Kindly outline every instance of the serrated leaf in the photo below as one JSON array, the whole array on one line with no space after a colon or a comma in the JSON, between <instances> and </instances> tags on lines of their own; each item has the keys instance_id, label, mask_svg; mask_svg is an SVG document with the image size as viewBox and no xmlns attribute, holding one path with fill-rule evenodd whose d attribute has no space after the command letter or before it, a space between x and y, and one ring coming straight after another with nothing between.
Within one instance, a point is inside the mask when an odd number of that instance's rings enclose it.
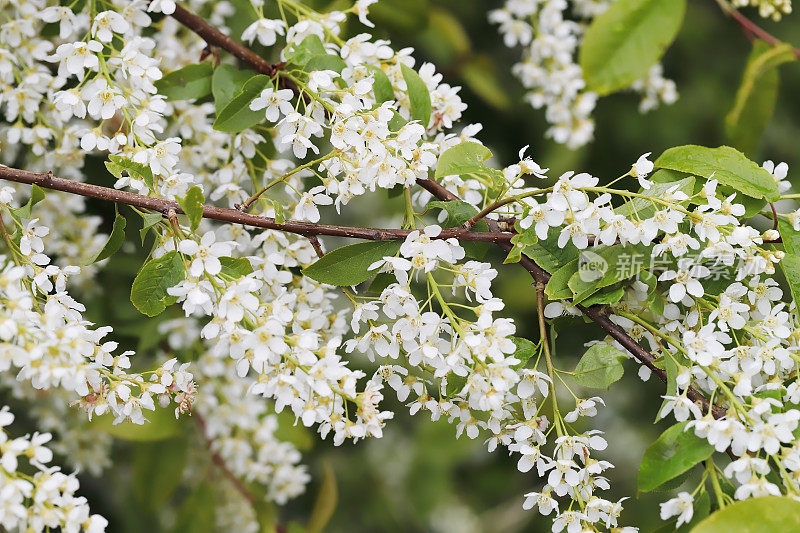
<instances>
[{"instance_id":1,"label":"serrated leaf","mask_svg":"<svg viewBox=\"0 0 800 533\"><path fill-rule=\"evenodd\" d=\"M483 170L486 166L484 162L492 156L492 152L483 145L473 142L464 142L450 148L440 155L435 173L434 178L438 180L444 177L454 175L460 175Z\"/></svg>"},{"instance_id":2,"label":"serrated leaf","mask_svg":"<svg viewBox=\"0 0 800 533\"><path fill-rule=\"evenodd\" d=\"M116 155L109 155L109 161L104 163L107 168L114 176L118 178L122 177L122 171L126 172L131 177L135 179L144 181L147 186L152 190L154 187L154 178L151 170L149 166L138 163L124 157Z\"/></svg>"},{"instance_id":3,"label":"serrated leaf","mask_svg":"<svg viewBox=\"0 0 800 533\"><path fill-rule=\"evenodd\" d=\"M697 464L709 458L714 452L714 448L707 441L696 436L692 429L685 431L687 422L681 422L667 429L645 451L638 473L638 491L643 492L648 492L668 481L685 472Z\"/></svg>"},{"instance_id":4,"label":"serrated leaf","mask_svg":"<svg viewBox=\"0 0 800 533\"><path fill-rule=\"evenodd\" d=\"M125 217L117 213L114 220L111 233L107 241L103 247L87 264L91 264L107 258L117 252L124 242L125 236L126 221Z\"/></svg>"},{"instance_id":5,"label":"serrated leaf","mask_svg":"<svg viewBox=\"0 0 800 533\"><path fill-rule=\"evenodd\" d=\"M232 65L224 64L215 68L212 78L212 91L215 107L215 112L219 114L241 90L247 80L255 76L254 72L247 70L241 70Z\"/></svg>"},{"instance_id":6,"label":"serrated leaf","mask_svg":"<svg viewBox=\"0 0 800 533\"><path fill-rule=\"evenodd\" d=\"M221 274L229 276L235 279L237 279L253 272L253 267L249 260L245 258L235 257L220 257L219 259L222 266L221 269Z\"/></svg>"},{"instance_id":7,"label":"serrated leaf","mask_svg":"<svg viewBox=\"0 0 800 533\"><path fill-rule=\"evenodd\" d=\"M203 205L205 198L200 188L196 186L192 186L187 192L184 198L178 200L179 205L189 219L191 231L195 231L198 227L203 216Z\"/></svg>"},{"instance_id":8,"label":"serrated leaf","mask_svg":"<svg viewBox=\"0 0 800 533\"><path fill-rule=\"evenodd\" d=\"M401 63L401 72L407 86L407 93L409 97L411 116L413 120L418 120L426 129L430 121L431 113L431 100L429 91L425 83L416 71Z\"/></svg>"},{"instance_id":9,"label":"serrated leaf","mask_svg":"<svg viewBox=\"0 0 800 533\"><path fill-rule=\"evenodd\" d=\"M579 52L579 61L588 90L604 95L624 88L646 75L651 67L659 61L667 47L672 43L681 27L686 7L686 0L615 0L605 12L593 20L583 39Z\"/></svg>"},{"instance_id":10,"label":"serrated leaf","mask_svg":"<svg viewBox=\"0 0 800 533\"><path fill-rule=\"evenodd\" d=\"M524 368L530 358L538 353L537 345L526 338L513 336L509 338L514 342L516 349L512 356L520 360L520 363L516 364L513 368L518 369Z\"/></svg>"},{"instance_id":11,"label":"serrated leaf","mask_svg":"<svg viewBox=\"0 0 800 533\"><path fill-rule=\"evenodd\" d=\"M394 90L391 82L386 73L378 67L368 66L369 70L372 72L374 80L373 85L373 90L377 104L379 104L383 102L393 100L395 99Z\"/></svg>"},{"instance_id":12,"label":"serrated leaf","mask_svg":"<svg viewBox=\"0 0 800 533\"><path fill-rule=\"evenodd\" d=\"M732 145L746 153L753 153L763 132L773 115L778 93L779 79L778 66L797 59L790 45L783 43L772 46L762 41L756 41L745 68L733 107L725 118L726 134Z\"/></svg>"},{"instance_id":13,"label":"serrated leaf","mask_svg":"<svg viewBox=\"0 0 800 533\"><path fill-rule=\"evenodd\" d=\"M577 271L571 276L568 282L568 286L572 293L574 303L581 303L587 298L599 290L610 285L637 275L641 271L650 266L651 254L651 247L642 245L615 245L606 247L599 246L591 250L582 250L579 256Z\"/></svg>"},{"instance_id":14,"label":"serrated leaf","mask_svg":"<svg viewBox=\"0 0 800 533\"><path fill-rule=\"evenodd\" d=\"M130 300L140 312L148 316L155 316L163 312L166 307L176 301L175 297L168 294L167 289L180 283L185 277L184 265L180 254L175 251L169 251L159 258L152 259L145 264L135 278L131 290Z\"/></svg>"},{"instance_id":15,"label":"serrated leaf","mask_svg":"<svg viewBox=\"0 0 800 533\"><path fill-rule=\"evenodd\" d=\"M720 184L730 186L740 193L755 198L763 198L768 201L776 201L780 195L777 185L771 174L749 159L736 149L726 146L711 148L695 145L685 145L667 149L655 162L655 166L689 173L711 179L717 179Z\"/></svg>"},{"instance_id":16,"label":"serrated leaf","mask_svg":"<svg viewBox=\"0 0 800 533\"><path fill-rule=\"evenodd\" d=\"M800 531L800 503L789 497L766 496L733 503L712 514L693 529L691 533L752 533Z\"/></svg>"},{"instance_id":17,"label":"serrated leaf","mask_svg":"<svg viewBox=\"0 0 800 533\"><path fill-rule=\"evenodd\" d=\"M370 265L386 256L393 256L399 251L402 241L375 241L373 242L364 242L338 248L328 253L311 265L303 270L303 274L319 282L337 286L349 286L356 285L375 275L375 271L367 270Z\"/></svg>"},{"instance_id":18,"label":"serrated leaf","mask_svg":"<svg viewBox=\"0 0 800 533\"><path fill-rule=\"evenodd\" d=\"M12 209L10 210L11 214L19 219L28 219L32 218L32 208L38 203L45 199L45 192L42 188L35 184L32 184L31 193L28 202L24 205L18 208Z\"/></svg>"},{"instance_id":19,"label":"serrated leaf","mask_svg":"<svg viewBox=\"0 0 800 533\"><path fill-rule=\"evenodd\" d=\"M212 84L213 66L209 63L201 63L197 64L192 64L171 72L165 75L154 83L157 89L159 94L166 96L167 100L173 101L178 100L199 99L211 94Z\"/></svg>"},{"instance_id":20,"label":"serrated leaf","mask_svg":"<svg viewBox=\"0 0 800 533\"><path fill-rule=\"evenodd\" d=\"M145 213L141 215L142 217L142 228L139 230L142 244L144 244L144 240L147 233L150 229L161 221L164 216L160 213Z\"/></svg>"},{"instance_id":21,"label":"serrated leaf","mask_svg":"<svg viewBox=\"0 0 800 533\"><path fill-rule=\"evenodd\" d=\"M622 377L624 372L621 360L625 359L625 354L619 350L607 344L595 344L590 347L577 364L573 372L573 378L579 385L590 388L605 389Z\"/></svg>"},{"instance_id":22,"label":"serrated leaf","mask_svg":"<svg viewBox=\"0 0 800 533\"><path fill-rule=\"evenodd\" d=\"M247 80L242 88L218 114L213 126L215 130L231 133L236 133L254 126L265 120L263 110L254 111L250 109L249 105L263 90L272 85L269 76L259 74Z\"/></svg>"}]
</instances>

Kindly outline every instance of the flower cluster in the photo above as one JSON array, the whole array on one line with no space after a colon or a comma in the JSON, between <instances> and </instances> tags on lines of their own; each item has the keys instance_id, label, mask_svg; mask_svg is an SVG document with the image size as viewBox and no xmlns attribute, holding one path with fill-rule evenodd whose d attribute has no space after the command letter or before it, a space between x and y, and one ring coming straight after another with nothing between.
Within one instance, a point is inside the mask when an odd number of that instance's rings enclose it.
<instances>
[{"instance_id":1,"label":"flower cluster","mask_svg":"<svg viewBox=\"0 0 800 533\"><path fill-rule=\"evenodd\" d=\"M593 139L594 123L591 117L599 95L586 89L581 67L576 62L577 52L585 31L585 22L604 12L612 0L509 0L502 9L489 12L489 21L498 25L505 45L511 48L518 46L524 47L523 60L514 66L513 71L527 90L526 101L536 109L545 108L545 119L551 125L546 134L558 142L577 149ZM639 110L645 112L663 103L670 104L676 101L677 94L674 82L663 77L661 64L655 64L646 76L634 82L630 88L643 95ZM579 19L571 21L570 12Z\"/></svg>"},{"instance_id":2,"label":"flower cluster","mask_svg":"<svg viewBox=\"0 0 800 533\"><path fill-rule=\"evenodd\" d=\"M97 533L105 531L108 521L100 515L91 514L86 498L76 495L80 483L73 474L65 474L57 467L46 466L52 461L53 453L46 445L51 439L50 433L39 433L12 438L6 428L14 422L14 416L6 406L0 409L0 476L0 493L2 497L0 504L0 525L8 531L41 531L57 528L67 531Z\"/></svg>"}]
</instances>

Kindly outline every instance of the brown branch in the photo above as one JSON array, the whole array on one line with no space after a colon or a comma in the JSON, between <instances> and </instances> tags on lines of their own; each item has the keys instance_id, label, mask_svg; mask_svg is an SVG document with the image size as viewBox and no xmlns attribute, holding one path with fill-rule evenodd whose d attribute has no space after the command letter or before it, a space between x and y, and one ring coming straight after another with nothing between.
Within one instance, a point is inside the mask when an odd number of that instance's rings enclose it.
<instances>
[{"instance_id":1,"label":"brown branch","mask_svg":"<svg viewBox=\"0 0 800 533\"><path fill-rule=\"evenodd\" d=\"M732 6L725 0L715 0L726 15L734 19L740 26L747 37L754 36L764 41L773 46L780 44L783 42L765 30L749 19ZM800 49L796 48L792 48L792 52L796 57L800 58Z\"/></svg>"},{"instance_id":2,"label":"brown branch","mask_svg":"<svg viewBox=\"0 0 800 533\"><path fill-rule=\"evenodd\" d=\"M202 217L210 219L249 226L275 230L306 236L322 235L353 238L377 241L404 240L413 230L353 227L296 221L276 222L274 218L254 215L234 209L228 209L204 205ZM0 179L21 183L34 184L46 189L55 190L156 211L166 216L171 210L178 214L184 213L178 203L172 201L56 177L50 173L38 173L7 167L0 166ZM455 238L461 241L502 243L510 241L514 234L498 232L475 232L460 228L445 228L437 238L442 239Z\"/></svg>"},{"instance_id":3,"label":"brown branch","mask_svg":"<svg viewBox=\"0 0 800 533\"><path fill-rule=\"evenodd\" d=\"M194 411L193 417L196 421L201 435L211 456L212 461L240 494L253 506L256 502L256 498L243 483L228 467L224 459L219 453L213 449L213 440L207 434L207 426L203 417L198 413Z\"/></svg>"}]
</instances>

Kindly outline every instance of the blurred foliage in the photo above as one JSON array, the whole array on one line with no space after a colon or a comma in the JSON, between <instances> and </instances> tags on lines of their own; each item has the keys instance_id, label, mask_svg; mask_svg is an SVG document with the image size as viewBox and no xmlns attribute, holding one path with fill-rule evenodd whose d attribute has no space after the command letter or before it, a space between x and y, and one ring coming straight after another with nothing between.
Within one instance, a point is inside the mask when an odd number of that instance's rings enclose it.
<instances>
[{"instance_id":1,"label":"blurred foliage","mask_svg":"<svg viewBox=\"0 0 800 533\"><path fill-rule=\"evenodd\" d=\"M643 115L638 112L638 96L622 93L601 99L595 112L596 141L575 152L544 138L544 116L523 102L523 89L511 74L511 65L519 59L520 49L507 49L485 15L501 2L472 0L382 0L370 9L378 38L389 38L396 48L413 46L419 59L434 62L446 82L463 87L460 93L469 106L462 122L483 124L480 139L493 150L497 166L513 163L521 146L530 145L529 154L555 176L567 170L589 171L607 182L626 172L640 154L653 151L654 157L669 147L689 143L712 146L726 143L726 117L732 108L752 47L735 22L726 18L712 0L690 1L684 25L664 60L665 75L675 80L680 94L678 102ZM549 531L551 520L521 509L523 494L542 486L534 472L520 474L513 459L499 451L488 455L482 442L454 438L455 426L408 416L406 408L389 400L388 406L399 415L388 424L384 438L337 447L285 422L280 433L300 446L313 478L307 492L278 511L280 524L308 524L314 508L321 523L329 517L326 531L490 531L494 532ZM100 480L82 475L82 491L93 503L93 510L111 518L110 531L160 531L153 511L173 501L175 508L167 510L177 531L206 531L214 517L212 495L198 473L198 484L189 490L175 484L187 459L182 435L158 442L117 442L115 469ZM604 455L617 466L610 473L613 499L634 495L626 504L622 522L638 525L644 533L660 526L656 505L668 497L657 493L636 495L637 470L646 447L668 426L653 423L664 389L654 378L644 384L637 376L638 366L626 360L624 377L612 385L595 423L605 429L610 444ZM144 354L159 342L157 322L178 316L170 310L154 320L139 314L128 299L131 283L152 243L140 244L137 217L130 217L122 250L99 275L95 288L83 297L90 319L113 326L122 347ZM796 63L781 69L776 112L750 156L787 162L795 177L800 166L800 69ZM496 290L517 322L519 336L535 338L535 307L529 274L515 265L501 265ZM574 368L584 351L583 344L601 334L580 317L559 322L558 357L563 368ZM380 225L398 198L384 202L354 201L359 218ZM800 15L792 14L779 23L758 22L777 36L800 45ZM91 210L105 217L105 231L110 234L115 214L113 206L90 201ZM89 161L88 180L100 182L109 179L100 161ZM309 0L318 9L348 6L345 1ZM142 485L142 476L157 478L157 490ZM345 33L357 34L364 29L351 19ZM248 22L244 16L234 24L243 28ZM502 256L486 257L500 266ZM201 448L188 450L190 454L208 453ZM331 238L328 249L341 244ZM134 359L135 369L147 365Z\"/></svg>"}]
</instances>

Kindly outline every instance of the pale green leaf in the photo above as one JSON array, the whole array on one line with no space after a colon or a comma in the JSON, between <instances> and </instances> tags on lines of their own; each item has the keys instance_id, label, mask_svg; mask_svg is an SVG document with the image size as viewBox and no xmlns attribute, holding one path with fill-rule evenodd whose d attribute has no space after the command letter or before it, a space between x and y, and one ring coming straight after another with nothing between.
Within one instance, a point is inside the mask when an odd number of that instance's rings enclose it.
<instances>
[{"instance_id":1,"label":"pale green leaf","mask_svg":"<svg viewBox=\"0 0 800 533\"><path fill-rule=\"evenodd\" d=\"M212 78L212 91L216 113L219 114L230 102L236 94L240 93L246 81L255 76L254 72L247 70L241 70L232 65L223 64L215 68Z\"/></svg>"},{"instance_id":2,"label":"pale green leaf","mask_svg":"<svg viewBox=\"0 0 800 533\"><path fill-rule=\"evenodd\" d=\"M603 95L622 89L646 75L651 67L659 61L667 47L672 43L681 27L686 6L686 0L615 0L605 12L593 20L583 39L579 52L579 61L588 89Z\"/></svg>"},{"instance_id":3,"label":"pale green leaf","mask_svg":"<svg viewBox=\"0 0 800 533\"><path fill-rule=\"evenodd\" d=\"M33 184L31 190L31 194L27 203L21 207L10 210L11 214L18 219L30 219L32 216L32 208L38 203L45 199L45 192L42 188L35 184Z\"/></svg>"},{"instance_id":4,"label":"pale green leaf","mask_svg":"<svg viewBox=\"0 0 800 533\"><path fill-rule=\"evenodd\" d=\"M386 73L378 67L368 66L369 70L372 72L374 80L373 89L376 101L379 104L386 101L394 100L395 96L392 84Z\"/></svg>"},{"instance_id":5,"label":"pale green leaf","mask_svg":"<svg viewBox=\"0 0 800 533\"><path fill-rule=\"evenodd\" d=\"M198 227L203 216L203 204L205 199L203 194L199 187L193 185L187 192L184 198L178 199L178 203L183 211L187 216L190 222L190 227L191 231L195 231Z\"/></svg>"},{"instance_id":6,"label":"pale green leaf","mask_svg":"<svg viewBox=\"0 0 800 533\"><path fill-rule=\"evenodd\" d=\"M323 474L321 484L317 498L312 509L306 529L306 533L322 533L333 515L338 501L338 492L334 470L329 463L325 462L323 465Z\"/></svg>"},{"instance_id":7,"label":"pale green leaf","mask_svg":"<svg viewBox=\"0 0 800 533\"><path fill-rule=\"evenodd\" d=\"M118 439L139 442L147 442L158 441L173 437L180 432L182 421L175 418L174 409L168 408L161 408L157 406L154 411L143 410L143 414L148 421L143 424L135 424L129 420L114 425L114 416L109 413L99 416L95 416L90 423L93 428L103 431Z\"/></svg>"},{"instance_id":8,"label":"pale green leaf","mask_svg":"<svg viewBox=\"0 0 800 533\"><path fill-rule=\"evenodd\" d=\"M483 145L473 142L464 142L450 148L440 155L434 177L437 180L447 176L466 174L483 170L487 167L484 162L492 156L492 152Z\"/></svg>"},{"instance_id":9,"label":"pale green leaf","mask_svg":"<svg viewBox=\"0 0 800 533\"><path fill-rule=\"evenodd\" d=\"M253 272L253 267L249 260L245 258L235 257L220 257L219 259L222 267L220 273L229 276L235 279L237 279Z\"/></svg>"},{"instance_id":10,"label":"pale green leaf","mask_svg":"<svg viewBox=\"0 0 800 533\"><path fill-rule=\"evenodd\" d=\"M525 367L529 359L538 353L537 345L526 338L513 336L509 338L514 342L516 349L512 356L520 360L520 363L514 365L515 370Z\"/></svg>"},{"instance_id":11,"label":"pale green leaf","mask_svg":"<svg viewBox=\"0 0 800 533\"><path fill-rule=\"evenodd\" d=\"M593 344L582 357L573 372L573 378L580 386L599 389L606 389L613 383L619 380L623 376L624 370L620 360L625 360L625 355L618 349L606 344Z\"/></svg>"},{"instance_id":12,"label":"pale green leaf","mask_svg":"<svg viewBox=\"0 0 800 533\"><path fill-rule=\"evenodd\" d=\"M800 531L800 503L789 497L766 496L733 503L712 514L693 529L691 533L749 533L782 532Z\"/></svg>"},{"instance_id":13,"label":"pale green leaf","mask_svg":"<svg viewBox=\"0 0 800 533\"><path fill-rule=\"evenodd\" d=\"M243 130L254 126L265 120L264 110L255 111L250 109L249 105L265 88L272 86L269 76L261 74L248 79L243 86L241 92L237 93L223 109L219 111L213 125L215 130L231 133L237 133Z\"/></svg>"}]
</instances>

